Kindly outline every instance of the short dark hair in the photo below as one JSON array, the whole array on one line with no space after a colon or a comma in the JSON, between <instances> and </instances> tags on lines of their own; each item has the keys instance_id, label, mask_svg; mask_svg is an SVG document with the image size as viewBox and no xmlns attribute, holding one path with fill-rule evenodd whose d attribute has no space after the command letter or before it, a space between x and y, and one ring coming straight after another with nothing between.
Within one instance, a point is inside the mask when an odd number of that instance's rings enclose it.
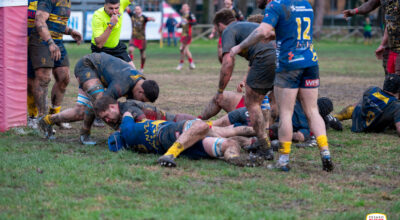
<instances>
[{"instance_id":1,"label":"short dark hair","mask_svg":"<svg viewBox=\"0 0 400 220\"><path fill-rule=\"evenodd\" d=\"M400 91L400 75L394 74L388 74L385 78L385 80L383 86L383 90L393 93L399 93Z\"/></svg>"},{"instance_id":2,"label":"short dark hair","mask_svg":"<svg viewBox=\"0 0 400 220\"><path fill-rule=\"evenodd\" d=\"M333 111L333 104L331 100L329 98L325 97L322 97L317 100L317 104L319 109L319 112L322 117L324 117L329 114Z\"/></svg>"},{"instance_id":3,"label":"short dark hair","mask_svg":"<svg viewBox=\"0 0 400 220\"><path fill-rule=\"evenodd\" d=\"M95 101L94 106L94 110L96 113L97 114L104 112L109 109L109 105L118 103L117 102L117 100L116 100L110 96L106 95L104 95Z\"/></svg>"},{"instance_id":4,"label":"short dark hair","mask_svg":"<svg viewBox=\"0 0 400 220\"><path fill-rule=\"evenodd\" d=\"M150 102L154 102L157 100L159 93L159 87L156 81L152 80L145 80L142 85L142 88L147 99L149 99Z\"/></svg>"},{"instance_id":5,"label":"short dark hair","mask_svg":"<svg viewBox=\"0 0 400 220\"><path fill-rule=\"evenodd\" d=\"M262 14L253 14L255 15L250 15L247 19L248 22L261 23L264 17Z\"/></svg>"},{"instance_id":6,"label":"short dark hair","mask_svg":"<svg viewBox=\"0 0 400 220\"><path fill-rule=\"evenodd\" d=\"M105 4L115 4L120 3L120 0L105 0Z\"/></svg>"},{"instance_id":7,"label":"short dark hair","mask_svg":"<svg viewBox=\"0 0 400 220\"><path fill-rule=\"evenodd\" d=\"M225 9L227 8L223 9L222 9L217 12L213 20L213 24L216 25L218 25L218 23L221 23L225 25L231 24L230 23L235 21L236 19L233 13L230 9Z\"/></svg>"}]
</instances>

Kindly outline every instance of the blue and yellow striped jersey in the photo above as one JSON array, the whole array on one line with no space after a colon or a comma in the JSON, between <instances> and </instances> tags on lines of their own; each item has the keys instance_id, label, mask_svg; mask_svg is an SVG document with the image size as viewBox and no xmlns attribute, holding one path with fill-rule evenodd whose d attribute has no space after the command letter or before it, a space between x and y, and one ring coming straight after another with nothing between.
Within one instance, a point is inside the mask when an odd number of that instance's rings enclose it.
<instances>
[{"instance_id":1,"label":"blue and yellow striped jersey","mask_svg":"<svg viewBox=\"0 0 400 220\"><path fill-rule=\"evenodd\" d=\"M29 37L31 33L35 26L35 18L37 7L37 0L29 0L28 3L28 36Z\"/></svg>"}]
</instances>

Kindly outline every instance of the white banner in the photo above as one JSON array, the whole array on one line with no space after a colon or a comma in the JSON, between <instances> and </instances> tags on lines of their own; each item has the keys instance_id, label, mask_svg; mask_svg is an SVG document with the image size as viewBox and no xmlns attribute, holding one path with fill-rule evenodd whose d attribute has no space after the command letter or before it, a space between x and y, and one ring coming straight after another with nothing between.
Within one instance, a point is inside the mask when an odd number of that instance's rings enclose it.
<instances>
[{"instance_id":1,"label":"white banner","mask_svg":"<svg viewBox=\"0 0 400 220\"><path fill-rule=\"evenodd\" d=\"M70 17L68 21L68 27L69 27L77 31L83 35L83 12L79 11L71 11L71 13ZM73 41L73 38L69 35L63 35L63 40L66 41Z\"/></svg>"},{"instance_id":2,"label":"white banner","mask_svg":"<svg viewBox=\"0 0 400 220\"><path fill-rule=\"evenodd\" d=\"M28 5L28 1L26 0L0 0L0 7L4 7L17 6L26 6Z\"/></svg>"},{"instance_id":3,"label":"white banner","mask_svg":"<svg viewBox=\"0 0 400 220\"><path fill-rule=\"evenodd\" d=\"M91 25L92 19L94 12L95 11L87 11L85 14L85 19L86 23L84 37L85 40L90 41L91 39L92 33L92 29Z\"/></svg>"}]
</instances>

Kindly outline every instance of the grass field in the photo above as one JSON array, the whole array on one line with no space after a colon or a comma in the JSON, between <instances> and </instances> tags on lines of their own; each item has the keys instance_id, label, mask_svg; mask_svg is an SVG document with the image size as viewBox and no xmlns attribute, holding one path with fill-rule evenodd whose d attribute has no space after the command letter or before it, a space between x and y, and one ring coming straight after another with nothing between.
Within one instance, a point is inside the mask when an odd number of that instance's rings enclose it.
<instances>
[{"instance_id":1,"label":"grass field","mask_svg":"<svg viewBox=\"0 0 400 220\"><path fill-rule=\"evenodd\" d=\"M355 134L350 132L351 122L345 122L343 132L329 130L328 134L332 155L336 168L333 173L322 172L318 149L293 149L291 156L292 169L288 174L261 168L238 168L217 160L206 160L194 161L179 157L177 169L160 168L155 162L158 155L142 155L127 151L112 153L108 151L106 140L112 130L108 128L94 128L93 133L99 144L93 147L84 147L78 143L78 134L81 123L73 123L73 130L57 130L57 141L45 141L35 131L27 129L25 134L9 131L0 135L0 219L234 219L364 219L368 213L385 213L389 219L400 219L400 144L399 137L393 132L382 134ZM190 46L198 69L189 71L187 61L181 73L175 70L178 60L178 48L161 48L155 43L150 43L147 52L146 77L159 81L161 93L155 105L172 112L182 112L198 115L217 88L220 66L217 60L215 41L203 42L198 40ZM328 42L318 42L315 47L319 55L321 78L320 96L332 97L336 111L359 100L363 91L370 85L382 86L383 72L380 61L375 60L374 51L377 45L367 46L359 44ZM69 43L67 47L71 63L71 71L79 58L90 52L89 44L78 46ZM247 68L244 59L238 58L234 73L228 89L233 90ZM77 95L77 83L72 71L70 84L66 95L64 108L73 106Z\"/></svg>"}]
</instances>

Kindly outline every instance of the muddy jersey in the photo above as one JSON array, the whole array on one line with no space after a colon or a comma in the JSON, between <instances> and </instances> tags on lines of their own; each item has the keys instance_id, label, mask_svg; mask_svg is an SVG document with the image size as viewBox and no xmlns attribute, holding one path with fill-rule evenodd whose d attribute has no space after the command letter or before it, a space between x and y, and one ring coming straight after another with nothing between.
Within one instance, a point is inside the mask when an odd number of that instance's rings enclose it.
<instances>
[{"instance_id":1,"label":"muddy jersey","mask_svg":"<svg viewBox=\"0 0 400 220\"><path fill-rule=\"evenodd\" d=\"M383 8L385 12L385 21L389 39L388 38L388 43L391 50L397 53L400 53L400 1L398 0L380 0L380 3Z\"/></svg>"},{"instance_id":2,"label":"muddy jersey","mask_svg":"<svg viewBox=\"0 0 400 220\"><path fill-rule=\"evenodd\" d=\"M164 111L154 106L140 101L134 100L126 100L128 101L119 103L119 106L121 115L128 111L134 116L135 120L136 121L140 121L144 119L155 120L160 120L173 121L175 117L175 115Z\"/></svg>"},{"instance_id":3,"label":"muddy jersey","mask_svg":"<svg viewBox=\"0 0 400 220\"><path fill-rule=\"evenodd\" d=\"M184 37L191 37L192 35L192 26L196 24L196 19L193 13L189 12L189 14L186 14L182 15L182 19L186 19L186 21L182 21L180 25L182 29L182 33L181 36Z\"/></svg>"},{"instance_id":4,"label":"muddy jersey","mask_svg":"<svg viewBox=\"0 0 400 220\"><path fill-rule=\"evenodd\" d=\"M263 22L269 24L275 28L277 49L276 50L278 60L277 65L277 72L287 71L305 68L318 65L318 57L313 47L312 40L313 30L312 32L314 13L313 15L313 10L310 4L307 0L274 0L266 6Z\"/></svg>"},{"instance_id":5,"label":"muddy jersey","mask_svg":"<svg viewBox=\"0 0 400 220\"><path fill-rule=\"evenodd\" d=\"M27 15L28 21L28 37L30 36L32 31L35 27L35 18L37 7L38 0L29 0L28 3L28 17Z\"/></svg>"},{"instance_id":6,"label":"muddy jersey","mask_svg":"<svg viewBox=\"0 0 400 220\"><path fill-rule=\"evenodd\" d=\"M226 27L222 34L221 40L222 46L222 54L230 52L231 48L239 44L249 36L259 25L259 24L251 22L234 22ZM268 56L274 54L275 50L274 46L271 42L267 43L258 42L258 43L246 49L242 50L243 51L238 54L243 57L249 61L253 60L257 55L264 56Z\"/></svg>"},{"instance_id":7,"label":"muddy jersey","mask_svg":"<svg viewBox=\"0 0 400 220\"><path fill-rule=\"evenodd\" d=\"M145 30L146 24L148 21L148 17L142 14L143 15L137 16L135 13L131 12L129 14L131 18L132 24L132 34L131 38L134 39L145 40Z\"/></svg>"},{"instance_id":8,"label":"muddy jersey","mask_svg":"<svg viewBox=\"0 0 400 220\"><path fill-rule=\"evenodd\" d=\"M163 149L158 139L157 135L160 127L167 124L173 122L168 122L160 120L144 120L140 122L136 122L132 117L126 116L122 120L121 127L120 125L121 134L126 143L128 147L137 152L146 153L162 154L166 152L166 149Z\"/></svg>"},{"instance_id":9,"label":"muddy jersey","mask_svg":"<svg viewBox=\"0 0 400 220\"><path fill-rule=\"evenodd\" d=\"M83 62L78 62L75 68L75 73L76 77L80 79L81 83L85 80L82 79L90 79L94 77L99 79L106 89L105 94L117 99L123 96L128 96L128 98L132 98L132 89L140 79L145 79L143 75L138 71L133 69L131 65L122 60L118 58L102 52L103 53L94 53L84 56L82 59ZM85 68L81 68L82 65L89 68L94 71L79 71L81 70L85 70ZM92 76L93 73L96 76Z\"/></svg>"},{"instance_id":10,"label":"muddy jersey","mask_svg":"<svg viewBox=\"0 0 400 220\"><path fill-rule=\"evenodd\" d=\"M57 41L61 41L66 28L71 11L71 0L38 0L37 6L37 10L44 11L49 13L49 17L46 22L48 29L53 40ZM39 35L36 29L32 29L32 34Z\"/></svg>"},{"instance_id":11,"label":"muddy jersey","mask_svg":"<svg viewBox=\"0 0 400 220\"><path fill-rule=\"evenodd\" d=\"M400 122L400 104L399 100L395 97L385 92L378 87L370 87L364 92L363 97L361 101L355 108L352 114L352 132L361 132L366 130L370 127L372 127L372 131L374 126L377 126L377 123L386 122L387 125L394 123ZM391 117L386 119L382 118L385 112L391 108L396 109Z\"/></svg>"}]
</instances>

